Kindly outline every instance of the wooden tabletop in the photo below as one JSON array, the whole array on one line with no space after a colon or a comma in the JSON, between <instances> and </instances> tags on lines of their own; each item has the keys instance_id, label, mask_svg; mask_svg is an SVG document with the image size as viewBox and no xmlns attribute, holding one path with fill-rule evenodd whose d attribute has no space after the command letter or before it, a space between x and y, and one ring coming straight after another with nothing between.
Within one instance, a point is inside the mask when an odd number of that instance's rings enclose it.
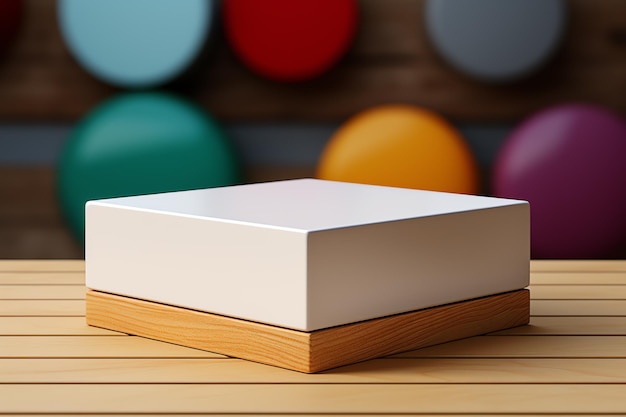
<instances>
[{"instance_id":1,"label":"wooden tabletop","mask_svg":"<svg viewBox=\"0 0 626 417\"><path fill-rule=\"evenodd\" d=\"M531 266L532 319L530 325L353 365L318 374L308 375L87 326L84 317L84 263L80 261L0 261L0 414L168 414L397 415L406 414L457 415L488 414L502 415L595 414L626 413L626 261L534 261Z\"/></svg>"}]
</instances>

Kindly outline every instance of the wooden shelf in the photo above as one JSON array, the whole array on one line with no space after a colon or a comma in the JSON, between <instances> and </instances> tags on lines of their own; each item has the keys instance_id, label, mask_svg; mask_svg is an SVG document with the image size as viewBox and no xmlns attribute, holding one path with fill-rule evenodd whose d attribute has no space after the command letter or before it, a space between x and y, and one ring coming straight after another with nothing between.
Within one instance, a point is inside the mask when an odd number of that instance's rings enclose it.
<instances>
[{"instance_id":1,"label":"wooden shelf","mask_svg":"<svg viewBox=\"0 0 626 417\"><path fill-rule=\"evenodd\" d=\"M297 331L148 301L88 290L86 297L86 311L87 323L93 326L210 351L307 373L313 373L365 360L527 324L530 316L529 290L522 290L416 311L310 332Z\"/></svg>"}]
</instances>

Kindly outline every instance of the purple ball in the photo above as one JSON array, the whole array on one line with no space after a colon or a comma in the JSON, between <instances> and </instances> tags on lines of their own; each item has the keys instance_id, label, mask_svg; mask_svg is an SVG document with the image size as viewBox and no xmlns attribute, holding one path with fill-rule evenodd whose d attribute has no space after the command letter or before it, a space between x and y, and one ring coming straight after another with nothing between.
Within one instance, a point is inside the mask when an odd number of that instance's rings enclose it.
<instances>
[{"instance_id":1,"label":"purple ball","mask_svg":"<svg viewBox=\"0 0 626 417\"><path fill-rule=\"evenodd\" d=\"M536 258L592 258L610 255L626 240L626 123L617 115L601 107L579 104L572 104L555 107L539 112L525 121L510 134L496 158L493 180L493 191L496 196L528 200L531 208L531 234L532 256Z\"/></svg>"}]
</instances>

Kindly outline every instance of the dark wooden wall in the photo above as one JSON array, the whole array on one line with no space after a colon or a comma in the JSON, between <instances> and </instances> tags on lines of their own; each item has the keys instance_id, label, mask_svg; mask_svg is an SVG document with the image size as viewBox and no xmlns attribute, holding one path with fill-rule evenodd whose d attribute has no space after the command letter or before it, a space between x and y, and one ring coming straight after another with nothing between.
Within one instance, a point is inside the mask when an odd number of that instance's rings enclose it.
<instances>
[{"instance_id":1,"label":"dark wooden wall","mask_svg":"<svg viewBox=\"0 0 626 417\"><path fill-rule=\"evenodd\" d=\"M190 89L189 95L221 120L299 120L316 121L341 120L364 108L381 103L404 102L426 106L454 119L490 121L516 120L540 108L559 102L574 100L587 100L603 104L626 113L626 3L622 0L572 0L568 30L562 47L551 63L540 73L525 81L511 86L491 86L466 79L441 61L429 43L423 27L422 0L361 0L360 31L352 48L340 65L320 79L298 85L278 84L253 75L236 60L220 32L213 37L213 44ZM0 67L0 118L16 120L74 120L116 90L95 80L76 64L64 46L56 20L55 2L48 0L29 0L27 4L25 25L16 45Z\"/></svg>"},{"instance_id":2,"label":"dark wooden wall","mask_svg":"<svg viewBox=\"0 0 626 417\"><path fill-rule=\"evenodd\" d=\"M171 87L196 102L223 122L312 123L339 122L361 110L374 105L393 102L412 103L430 108L457 122L472 123L515 123L530 113L553 104L571 101L588 101L604 105L626 115L626 0L570 0L569 23L563 45L548 65L529 79L509 85L487 85L467 78L445 64L432 48L425 33L422 14L423 0L361 0L360 28L353 47L336 68L316 80L299 84L281 84L265 80L251 73L236 60L218 28L204 57L186 82ZM74 123L91 108L119 91L96 80L78 66L63 44L56 19L56 3L52 0L27 0L23 27L14 46L0 62L0 123ZM81 253L63 227L54 198L54 167L0 166L0 258L25 257L80 257ZM313 175L313 167L248 166L248 181L254 181Z\"/></svg>"}]
</instances>

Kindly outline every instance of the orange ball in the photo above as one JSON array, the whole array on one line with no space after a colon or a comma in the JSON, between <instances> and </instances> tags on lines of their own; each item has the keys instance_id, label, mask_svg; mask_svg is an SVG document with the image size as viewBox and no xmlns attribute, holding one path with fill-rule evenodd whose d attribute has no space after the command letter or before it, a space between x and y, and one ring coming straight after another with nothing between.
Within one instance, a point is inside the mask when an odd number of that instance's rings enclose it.
<instances>
[{"instance_id":1,"label":"orange ball","mask_svg":"<svg viewBox=\"0 0 626 417\"><path fill-rule=\"evenodd\" d=\"M386 105L373 108L359 113L338 129L326 146L318 164L317 177L321 179L458 193L475 194L479 190L477 165L469 148L460 133L445 120L433 112L418 107L406 105Z\"/></svg>"}]
</instances>

